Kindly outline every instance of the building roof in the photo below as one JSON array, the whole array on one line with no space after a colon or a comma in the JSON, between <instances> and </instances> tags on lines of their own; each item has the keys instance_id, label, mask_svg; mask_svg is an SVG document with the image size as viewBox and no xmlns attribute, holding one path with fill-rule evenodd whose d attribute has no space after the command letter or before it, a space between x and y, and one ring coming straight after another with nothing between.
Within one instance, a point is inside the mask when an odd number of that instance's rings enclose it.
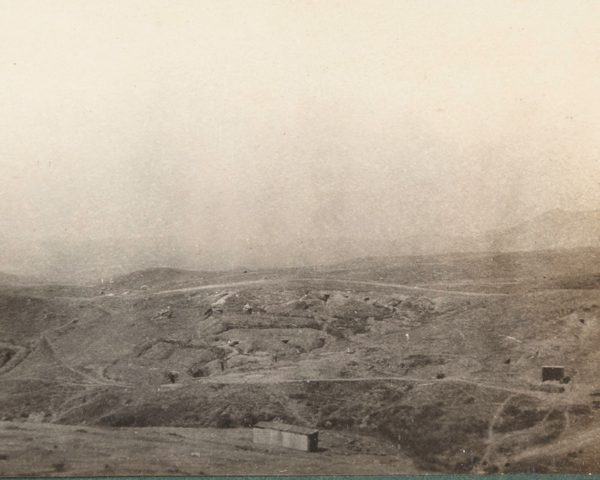
<instances>
[{"instance_id":1,"label":"building roof","mask_svg":"<svg viewBox=\"0 0 600 480\"><path fill-rule=\"evenodd\" d=\"M302 426L289 425L277 422L260 422L253 426L255 428L270 429L300 434L311 435L319 431L316 429L301 427Z\"/></svg>"}]
</instances>

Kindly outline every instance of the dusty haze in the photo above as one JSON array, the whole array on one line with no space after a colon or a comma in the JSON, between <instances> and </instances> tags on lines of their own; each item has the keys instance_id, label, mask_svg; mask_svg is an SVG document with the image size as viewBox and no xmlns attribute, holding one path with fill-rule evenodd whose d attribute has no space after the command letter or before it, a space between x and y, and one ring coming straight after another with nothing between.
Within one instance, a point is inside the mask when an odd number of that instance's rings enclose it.
<instances>
[{"instance_id":1,"label":"dusty haze","mask_svg":"<svg viewBox=\"0 0 600 480\"><path fill-rule=\"evenodd\" d=\"M0 241L3 245L0 269L18 273L47 272L70 263L72 249L87 263L110 246L116 253L101 260L127 269L151 263L213 268L247 264L296 265L337 260L348 244L359 242L358 254L379 254L379 244L417 235L474 237L488 230L509 228L551 210L580 211L599 209L600 87L600 4L593 1L351 1L105 1L101 2L0 0Z\"/></svg>"}]
</instances>

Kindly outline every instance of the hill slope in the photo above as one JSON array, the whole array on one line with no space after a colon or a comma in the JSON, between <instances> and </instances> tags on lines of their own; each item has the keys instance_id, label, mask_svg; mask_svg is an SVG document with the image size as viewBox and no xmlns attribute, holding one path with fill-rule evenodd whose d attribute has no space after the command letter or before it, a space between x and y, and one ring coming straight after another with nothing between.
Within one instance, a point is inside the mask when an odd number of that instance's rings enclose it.
<instances>
[{"instance_id":1,"label":"hill slope","mask_svg":"<svg viewBox=\"0 0 600 480\"><path fill-rule=\"evenodd\" d=\"M599 388L596 372L600 362L600 296L593 280L600 270L598 250L572 251L450 255L363 260L327 268L231 274L156 269L134 272L106 284L83 289L26 287L5 289L0 299L0 346L10 368L1 371L0 418L12 421L30 421L111 427L246 428L262 420L276 420L320 429L324 436L353 434L356 443L343 455L362 455L385 444L399 451L421 472L520 471L551 450L570 459L568 447L600 426L592 396ZM569 383L541 383L540 372L543 365L564 365Z\"/></svg>"},{"instance_id":2,"label":"hill slope","mask_svg":"<svg viewBox=\"0 0 600 480\"><path fill-rule=\"evenodd\" d=\"M160 265L174 268L213 271L225 269L240 269L299 267L337 263L364 256L407 256L455 253L490 252L501 253L519 251L597 247L600 236L600 211L574 212L554 210L508 229L491 231L472 237L460 237L432 233L421 235L396 238L390 237L358 236L351 238L333 235L322 236L317 232L304 232L301 238L246 246L233 254L224 252L200 253L194 243L184 242L172 234L153 238L109 238L78 242L57 238L44 240L26 247L27 242L13 239L5 241L3 262L0 269L25 275L39 275L49 281L58 283L107 281L115 277L135 270L146 269ZM12 283L17 280L11 277L5 280Z\"/></svg>"}]
</instances>

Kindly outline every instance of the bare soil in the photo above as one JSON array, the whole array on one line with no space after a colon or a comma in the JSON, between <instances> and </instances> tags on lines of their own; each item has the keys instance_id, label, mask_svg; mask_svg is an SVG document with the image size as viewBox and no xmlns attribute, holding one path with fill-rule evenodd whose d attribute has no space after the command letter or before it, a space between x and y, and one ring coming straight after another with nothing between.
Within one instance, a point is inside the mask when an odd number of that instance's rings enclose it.
<instances>
[{"instance_id":1,"label":"bare soil","mask_svg":"<svg viewBox=\"0 0 600 480\"><path fill-rule=\"evenodd\" d=\"M600 388L596 374L600 361L600 291L596 287L596 256L586 263L587 251L487 256L483 254L365 260L335 267L278 271L205 273L160 269L136 272L93 287L8 285L0 287L0 475L228 474L461 473L528 472L586 473L599 471L595 445L599 425ZM251 426L266 419L319 429L321 451L311 454L251 444ZM542 365L564 365L568 382L541 382Z\"/></svg>"}]
</instances>

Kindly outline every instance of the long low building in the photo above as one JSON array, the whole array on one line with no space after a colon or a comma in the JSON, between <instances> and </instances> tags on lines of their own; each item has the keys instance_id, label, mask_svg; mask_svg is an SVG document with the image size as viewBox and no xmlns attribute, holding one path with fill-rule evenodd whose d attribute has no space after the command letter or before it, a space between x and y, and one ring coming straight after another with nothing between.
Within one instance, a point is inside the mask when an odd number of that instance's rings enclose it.
<instances>
[{"instance_id":1,"label":"long low building","mask_svg":"<svg viewBox=\"0 0 600 480\"><path fill-rule=\"evenodd\" d=\"M275 422L258 422L253 429L253 442L301 450L309 452L316 452L318 449L318 430Z\"/></svg>"}]
</instances>

